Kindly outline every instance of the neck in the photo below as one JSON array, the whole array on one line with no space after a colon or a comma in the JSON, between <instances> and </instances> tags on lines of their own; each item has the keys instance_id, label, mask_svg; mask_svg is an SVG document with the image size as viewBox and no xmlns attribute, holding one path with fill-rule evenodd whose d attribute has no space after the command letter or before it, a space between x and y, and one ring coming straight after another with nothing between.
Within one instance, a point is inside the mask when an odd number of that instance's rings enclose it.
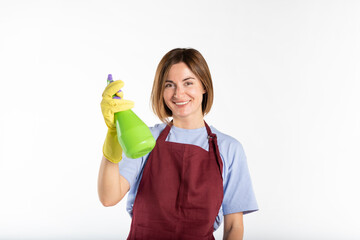
<instances>
[{"instance_id":1,"label":"neck","mask_svg":"<svg viewBox=\"0 0 360 240\"><path fill-rule=\"evenodd\" d=\"M173 118L173 126L185 129L195 129L200 128L205 126L204 120L202 116L201 118L194 120L196 119L183 119Z\"/></svg>"}]
</instances>

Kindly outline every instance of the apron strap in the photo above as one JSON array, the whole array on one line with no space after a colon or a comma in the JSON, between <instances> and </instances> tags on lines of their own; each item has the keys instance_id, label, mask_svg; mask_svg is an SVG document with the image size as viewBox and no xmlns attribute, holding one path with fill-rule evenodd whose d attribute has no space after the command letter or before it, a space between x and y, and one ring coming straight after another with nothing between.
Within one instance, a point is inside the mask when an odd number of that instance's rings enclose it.
<instances>
[{"instance_id":1,"label":"apron strap","mask_svg":"<svg viewBox=\"0 0 360 240\"><path fill-rule=\"evenodd\" d=\"M207 123L204 121L208 133L209 147L209 151L211 154L215 154L217 162L218 165L221 178L222 178L223 167L222 160L220 156L220 153L218 147L217 139L217 135L211 132L211 130Z\"/></svg>"},{"instance_id":2,"label":"apron strap","mask_svg":"<svg viewBox=\"0 0 360 240\"><path fill-rule=\"evenodd\" d=\"M158 141L166 142L165 141L167 136L169 132L171 127L170 124L167 124L165 128L160 134L157 140ZM171 124L172 126L172 121Z\"/></svg>"}]
</instances>

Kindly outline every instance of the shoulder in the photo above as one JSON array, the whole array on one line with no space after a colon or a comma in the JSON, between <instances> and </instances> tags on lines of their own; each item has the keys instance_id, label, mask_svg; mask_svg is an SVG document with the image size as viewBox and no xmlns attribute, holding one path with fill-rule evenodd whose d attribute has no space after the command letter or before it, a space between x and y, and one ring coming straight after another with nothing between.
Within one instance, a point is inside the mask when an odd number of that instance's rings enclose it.
<instances>
[{"instance_id":1,"label":"shoulder","mask_svg":"<svg viewBox=\"0 0 360 240\"><path fill-rule=\"evenodd\" d=\"M161 123L157 124L153 125L155 126L149 127L149 128L154 138L157 139L160 134L164 129L166 126L166 124L164 123Z\"/></svg>"},{"instance_id":2,"label":"shoulder","mask_svg":"<svg viewBox=\"0 0 360 240\"><path fill-rule=\"evenodd\" d=\"M234 150L243 151L243 147L240 141L239 141L235 138L229 135L222 132L215 128L215 127L212 126L210 127L213 133L217 135L218 144L220 149Z\"/></svg>"},{"instance_id":3,"label":"shoulder","mask_svg":"<svg viewBox=\"0 0 360 240\"><path fill-rule=\"evenodd\" d=\"M223 171L225 177L230 170L234 168L243 168L246 164L246 157L244 149L242 143L235 138L216 129L215 127L211 126L211 129L213 133L217 135L217 141L219 152L223 162L223 167L224 173Z\"/></svg>"}]
</instances>

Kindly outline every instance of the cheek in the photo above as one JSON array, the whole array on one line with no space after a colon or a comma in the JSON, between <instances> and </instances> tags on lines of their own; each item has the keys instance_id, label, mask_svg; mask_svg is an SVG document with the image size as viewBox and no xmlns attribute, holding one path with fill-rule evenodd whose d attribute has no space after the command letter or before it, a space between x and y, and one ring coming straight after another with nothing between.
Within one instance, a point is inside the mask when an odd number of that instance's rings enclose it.
<instances>
[{"instance_id":1,"label":"cheek","mask_svg":"<svg viewBox=\"0 0 360 240\"><path fill-rule=\"evenodd\" d=\"M194 89L190 92L189 93L192 97L201 101L203 97L203 91L199 89Z\"/></svg>"},{"instance_id":2,"label":"cheek","mask_svg":"<svg viewBox=\"0 0 360 240\"><path fill-rule=\"evenodd\" d=\"M166 89L163 94L163 98L165 102L170 101L172 96L171 90L170 89Z\"/></svg>"}]
</instances>

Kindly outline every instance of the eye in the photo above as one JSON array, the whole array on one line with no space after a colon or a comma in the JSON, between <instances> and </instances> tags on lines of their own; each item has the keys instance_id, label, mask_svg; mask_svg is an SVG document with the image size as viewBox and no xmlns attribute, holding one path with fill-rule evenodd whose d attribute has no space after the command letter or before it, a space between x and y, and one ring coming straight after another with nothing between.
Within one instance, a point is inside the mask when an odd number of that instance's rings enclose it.
<instances>
[{"instance_id":1,"label":"eye","mask_svg":"<svg viewBox=\"0 0 360 240\"><path fill-rule=\"evenodd\" d=\"M172 83L166 83L165 86L165 88L173 87L174 84Z\"/></svg>"},{"instance_id":2,"label":"eye","mask_svg":"<svg viewBox=\"0 0 360 240\"><path fill-rule=\"evenodd\" d=\"M193 85L194 84L190 81L186 81L185 84L185 86Z\"/></svg>"}]
</instances>

